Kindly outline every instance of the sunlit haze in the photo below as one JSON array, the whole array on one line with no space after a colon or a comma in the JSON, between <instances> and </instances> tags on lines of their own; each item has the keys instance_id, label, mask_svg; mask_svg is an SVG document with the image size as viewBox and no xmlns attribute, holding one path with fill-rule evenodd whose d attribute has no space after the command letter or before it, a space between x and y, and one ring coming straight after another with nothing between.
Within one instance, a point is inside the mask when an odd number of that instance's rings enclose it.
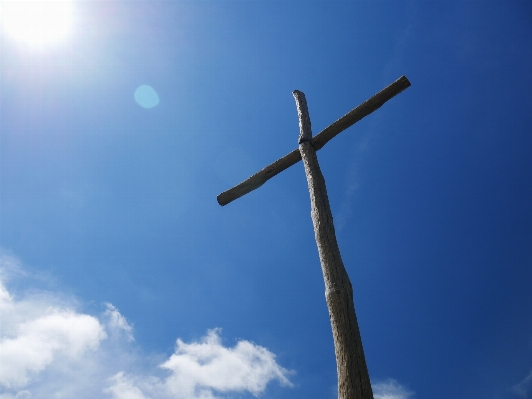
<instances>
[{"instance_id":1,"label":"sunlit haze","mask_svg":"<svg viewBox=\"0 0 532 399\"><path fill-rule=\"evenodd\" d=\"M67 38L72 26L72 5L71 1L50 1L13 0L9 1L1 1L1 20L3 32L7 34L13 39L27 44L33 47L39 47L56 43L63 41Z\"/></svg>"}]
</instances>

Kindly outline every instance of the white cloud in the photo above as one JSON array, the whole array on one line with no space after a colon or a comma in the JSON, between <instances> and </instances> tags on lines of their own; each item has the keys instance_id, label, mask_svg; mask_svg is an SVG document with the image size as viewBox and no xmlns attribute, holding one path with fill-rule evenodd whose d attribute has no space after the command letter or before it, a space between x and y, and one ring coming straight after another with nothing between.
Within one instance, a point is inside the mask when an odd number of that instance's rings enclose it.
<instances>
[{"instance_id":1,"label":"white cloud","mask_svg":"<svg viewBox=\"0 0 532 399\"><path fill-rule=\"evenodd\" d=\"M223 347L217 330L211 330L200 342L187 344L178 339L175 353L164 363L160 367L171 371L172 375L166 380L166 385L173 394L179 397L188 398L201 397L211 398L215 397L212 391L225 392L239 392L248 391L256 396L264 391L268 382L275 379L285 386L292 385L286 376L290 373L278 365L275 360L275 355L263 347L254 344L248 341L239 341L234 348Z\"/></svg>"},{"instance_id":2,"label":"white cloud","mask_svg":"<svg viewBox=\"0 0 532 399\"><path fill-rule=\"evenodd\" d=\"M414 395L414 393L409 391L403 386L393 379L388 379L387 381L378 383L372 384L374 395L374 399L407 399Z\"/></svg>"},{"instance_id":3,"label":"white cloud","mask_svg":"<svg viewBox=\"0 0 532 399\"><path fill-rule=\"evenodd\" d=\"M274 354L265 348L245 340L238 341L234 347L223 347L218 330L212 330L199 342L185 343L178 338L175 351L166 361L159 361L160 367L149 369L153 356L144 356L138 347L134 346L133 327L113 304L105 304L106 310L99 316L88 315L80 311L78 301L56 292L29 290L13 293L5 286L6 276L28 278L28 273L12 273L5 270L21 263L16 258L0 253L0 399L33 399L64 398L91 399L97 397L119 399L206 399L221 398L229 394L248 392L256 396L264 392L268 383L275 380L286 386L292 385L287 377L289 372L277 364Z\"/></svg>"},{"instance_id":4,"label":"white cloud","mask_svg":"<svg viewBox=\"0 0 532 399\"><path fill-rule=\"evenodd\" d=\"M239 341L233 348L223 347L219 334L219 329L208 331L207 335L198 342L188 344L178 339L175 352L167 361L160 365L161 369L169 371L171 375L162 378L127 375L121 372L117 374L109 380L110 385L104 391L112 394L114 399L139 399L160 398L189 399L211 399L220 398L227 393L239 393L248 392L256 396L260 395L266 388L267 384L273 380L278 380L283 386L292 386L287 377L290 372L278 365L275 359L275 355L265 348L244 340Z\"/></svg>"},{"instance_id":5,"label":"white cloud","mask_svg":"<svg viewBox=\"0 0 532 399\"><path fill-rule=\"evenodd\" d=\"M58 358L75 358L83 355L84 351L97 349L100 341L106 337L104 330L96 318L86 315L78 314L70 310L49 309L49 313L33 320L29 320L14 327L14 334L10 336L3 336L0 340L0 386L8 388L20 388L28 384L30 375L41 371ZM4 315L0 313L0 316L4 322Z\"/></svg>"},{"instance_id":6,"label":"white cloud","mask_svg":"<svg viewBox=\"0 0 532 399\"><path fill-rule=\"evenodd\" d=\"M107 338L103 327L95 317L84 314L77 313L72 307L65 304L58 298L52 299L49 294L37 293L24 298L17 298L11 295L1 279L0 282L0 389L8 391L15 391L28 385L35 376L59 360L65 364L82 356L88 351L93 351L97 349L101 340ZM0 257L0 275L2 279L6 279L8 275L13 275L13 270L18 269L18 260L1 252ZM28 396L21 390L18 397Z\"/></svg>"}]
</instances>

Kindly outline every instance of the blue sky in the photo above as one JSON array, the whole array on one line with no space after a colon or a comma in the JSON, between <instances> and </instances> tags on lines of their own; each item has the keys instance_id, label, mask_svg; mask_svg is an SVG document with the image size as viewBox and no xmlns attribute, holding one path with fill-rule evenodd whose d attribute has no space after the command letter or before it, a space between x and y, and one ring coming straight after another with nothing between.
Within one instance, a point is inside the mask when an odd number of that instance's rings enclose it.
<instances>
[{"instance_id":1,"label":"blue sky","mask_svg":"<svg viewBox=\"0 0 532 399\"><path fill-rule=\"evenodd\" d=\"M0 398L59 398L164 399L336 397L336 365L322 277L310 216L308 192L302 164L296 164L255 191L222 208L216 203L216 196L297 147L298 123L292 90L306 93L314 134L404 74L413 86L327 144L317 155L325 177L343 260L351 279L364 348L376 399L432 398L501 399L532 398L532 96L532 7L529 2L463 1L106 1L72 2L72 22L62 38L35 46L10 31L3 0L0 54Z\"/></svg>"}]
</instances>

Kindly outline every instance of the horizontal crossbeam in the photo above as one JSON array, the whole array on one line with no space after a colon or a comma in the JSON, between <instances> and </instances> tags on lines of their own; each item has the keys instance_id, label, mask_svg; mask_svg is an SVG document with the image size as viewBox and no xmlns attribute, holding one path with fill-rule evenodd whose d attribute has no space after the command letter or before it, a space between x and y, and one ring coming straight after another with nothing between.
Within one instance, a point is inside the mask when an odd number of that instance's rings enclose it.
<instances>
[{"instance_id":1,"label":"horizontal crossbeam","mask_svg":"<svg viewBox=\"0 0 532 399\"><path fill-rule=\"evenodd\" d=\"M311 143L316 151L320 149L330 140L340 133L379 108L386 102L409 87L411 85L409 81L405 76L401 76L400 78L355 108L320 132L320 133L312 138ZM218 195L217 200L220 205L223 206L262 186L268 180L279 173L300 161L302 157L298 149L295 150L274 162L236 186Z\"/></svg>"}]
</instances>

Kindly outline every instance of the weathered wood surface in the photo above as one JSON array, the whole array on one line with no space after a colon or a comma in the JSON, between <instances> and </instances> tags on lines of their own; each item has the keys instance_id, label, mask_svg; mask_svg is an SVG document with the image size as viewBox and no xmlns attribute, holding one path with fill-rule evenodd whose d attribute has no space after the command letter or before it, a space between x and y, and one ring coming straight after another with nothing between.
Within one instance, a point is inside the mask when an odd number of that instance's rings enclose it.
<instances>
[{"instance_id":1,"label":"weathered wood surface","mask_svg":"<svg viewBox=\"0 0 532 399\"><path fill-rule=\"evenodd\" d=\"M411 84L405 76L401 76L400 78L355 108L323 130L317 135L310 140L315 151L320 149L330 140L337 135L363 118L379 108L386 102L410 86ZM222 193L217 196L218 203L223 206L244 195L258 188L271 178L301 160L301 155L298 148L280 159L269 165L246 180L234 187Z\"/></svg>"},{"instance_id":2,"label":"weathered wood surface","mask_svg":"<svg viewBox=\"0 0 532 399\"><path fill-rule=\"evenodd\" d=\"M348 275L343 264L338 246L324 178L319 166L316 151L313 146L311 125L304 93L294 90L294 97L296 101L300 124L299 149L303 161L308 184L311 202L311 214L325 285L325 294L331 322L337 365L338 385L338 399L373 399L373 395L362 345L361 337L354 308L352 286Z\"/></svg>"}]
</instances>

